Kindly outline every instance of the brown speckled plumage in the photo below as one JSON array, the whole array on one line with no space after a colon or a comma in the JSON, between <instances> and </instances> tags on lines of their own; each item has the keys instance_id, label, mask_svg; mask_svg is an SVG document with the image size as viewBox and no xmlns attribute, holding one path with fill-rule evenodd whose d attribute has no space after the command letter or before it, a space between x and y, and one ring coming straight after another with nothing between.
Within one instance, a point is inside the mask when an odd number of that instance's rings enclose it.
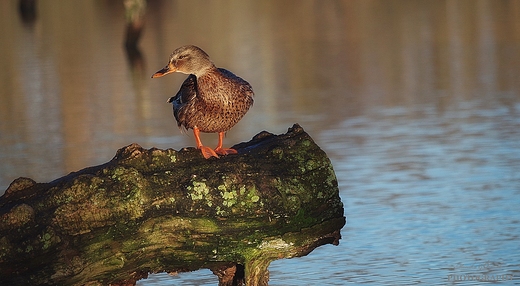
<instances>
[{"instance_id":1,"label":"brown speckled plumage","mask_svg":"<svg viewBox=\"0 0 520 286\"><path fill-rule=\"evenodd\" d=\"M245 81L224 69L215 69L198 78L193 75L191 75L185 80L177 94L168 101L172 103L174 107L174 114L179 126L188 129L192 129L198 127L200 131L210 133L225 132L232 128L245 114L253 103L253 92L251 86Z\"/></svg>"},{"instance_id":2,"label":"brown speckled plumage","mask_svg":"<svg viewBox=\"0 0 520 286\"><path fill-rule=\"evenodd\" d=\"M219 144L214 151L220 154L227 154L235 152L233 149L221 149L221 138L225 132L232 128L245 114L253 103L253 90L249 83L227 70L215 66L211 61L206 53L196 46L184 46L175 50L171 55L167 66L153 75L152 77L158 77L176 71L189 74L188 78L184 81L180 89L175 96L167 101L173 104L174 115L180 127L194 130L199 149L206 148L200 144L198 132L219 133Z\"/></svg>"}]
</instances>

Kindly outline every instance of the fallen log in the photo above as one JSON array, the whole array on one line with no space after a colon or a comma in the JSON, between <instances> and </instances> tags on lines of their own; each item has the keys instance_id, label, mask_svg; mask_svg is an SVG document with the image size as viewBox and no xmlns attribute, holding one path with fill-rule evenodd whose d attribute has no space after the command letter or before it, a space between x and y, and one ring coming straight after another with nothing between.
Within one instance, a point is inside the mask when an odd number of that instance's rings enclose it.
<instances>
[{"instance_id":1,"label":"fallen log","mask_svg":"<svg viewBox=\"0 0 520 286\"><path fill-rule=\"evenodd\" d=\"M189 148L178 150L144 149L135 143L120 149L112 160L102 165L87 168L47 183L37 183L27 177L14 180L0 199L0 285L134 285L137 280L147 277L148 273L168 272L173 273L209 268L219 277L219 285L268 285L268 264L275 259L303 256L322 244L338 244L345 221L336 178L330 160L299 125L294 125L286 134L274 135L267 132L258 133L251 141L233 146L240 154L205 160L197 149Z\"/></svg>"}]
</instances>

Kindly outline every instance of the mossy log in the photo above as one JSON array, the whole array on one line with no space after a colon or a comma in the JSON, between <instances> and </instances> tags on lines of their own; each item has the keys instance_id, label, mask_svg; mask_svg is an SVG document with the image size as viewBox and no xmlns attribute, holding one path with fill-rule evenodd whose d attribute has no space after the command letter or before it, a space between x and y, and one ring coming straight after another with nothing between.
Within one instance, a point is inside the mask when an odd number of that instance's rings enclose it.
<instances>
[{"instance_id":1,"label":"mossy log","mask_svg":"<svg viewBox=\"0 0 520 286\"><path fill-rule=\"evenodd\" d=\"M0 199L0 285L134 285L137 280L147 277L148 273L191 271L208 267L218 276L220 285L268 285L268 264L275 259L303 256L322 244L338 244L341 229L345 223L337 182L330 160L301 127L295 124L286 134L274 135L263 131L249 142L236 145L239 154L205 160L197 149L187 148L177 151L173 150L145 149L136 144L121 148L110 162L78 171L48 183L36 183L27 177L14 180Z\"/></svg>"}]
</instances>

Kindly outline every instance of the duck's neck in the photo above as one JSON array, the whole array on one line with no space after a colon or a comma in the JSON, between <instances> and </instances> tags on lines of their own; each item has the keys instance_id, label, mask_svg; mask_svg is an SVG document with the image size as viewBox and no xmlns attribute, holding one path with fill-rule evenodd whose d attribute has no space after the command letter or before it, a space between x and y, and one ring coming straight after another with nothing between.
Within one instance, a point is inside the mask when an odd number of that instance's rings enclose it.
<instances>
[{"instance_id":1,"label":"duck's neck","mask_svg":"<svg viewBox=\"0 0 520 286\"><path fill-rule=\"evenodd\" d=\"M227 97L226 93L219 92L222 88L222 76L217 68L213 68L215 69L210 70L199 77L197 77L197 86L198 98L203 101L207 104L221 103L222 100Z\"/></svg>"},{"instance_id":2,"label":"duck's neck","mask_svg":"<svg viewBox=\"0 0 520 286\"><path fill-rule=\"evenodd\" d=\"M197 79L201 77L202 77L207 74L215 71L216 70L217 70L216 66L211 62L210 62L202 68L193 73L197 78Z\"/></svg>"}]
</instances>

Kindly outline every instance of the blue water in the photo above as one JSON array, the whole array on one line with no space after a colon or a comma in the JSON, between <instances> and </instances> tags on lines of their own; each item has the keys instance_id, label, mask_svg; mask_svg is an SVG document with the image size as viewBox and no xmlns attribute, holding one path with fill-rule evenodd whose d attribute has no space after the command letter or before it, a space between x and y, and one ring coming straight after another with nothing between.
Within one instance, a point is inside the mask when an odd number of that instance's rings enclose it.
<instances>
[{"instance_id":1,"label":"blue water","mask_svg":"<svg viewBox=\"0 0 520 286\"><path fill-rule=\"evenodd\" d=\"M520 274L520 115L520 105L484 107L482 101L458 102L447 110L440 110L435 106L426 104L407 108L399 107L376 108L360 116L347 119L326 130L307 130L330 156L336 171L347 218L347 224L342 231L343 238L339 246L325 245L305 257L279 260L270 265L270 285L452 285L480 285L484 283L498 283L502 285L513 285ZM166 274L155 274L138 285L217 285L217 279L208 269L171 277ZM477 278L490 281L470 281L465 275L489 275ZM454 275L462 276L465 281L453 281ZM513 282L506 276L495 275L515 275Z\"/></svg>"}]
</instances>

